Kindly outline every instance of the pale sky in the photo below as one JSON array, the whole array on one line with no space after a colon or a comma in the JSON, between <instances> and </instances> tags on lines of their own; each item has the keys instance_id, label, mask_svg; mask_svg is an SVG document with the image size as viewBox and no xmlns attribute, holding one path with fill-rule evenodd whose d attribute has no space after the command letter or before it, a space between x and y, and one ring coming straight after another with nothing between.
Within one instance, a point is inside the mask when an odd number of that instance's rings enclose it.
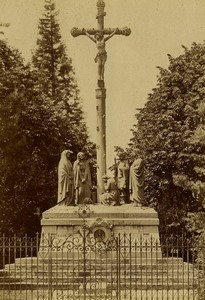
<instances>
[{"instance_id":1,"label":"pale sky","mask_svg":"<svg viewBox=\"0 0 205 300\"><path fill-rule=\"evenodd\" d=\"M120 28L127 26L131 28L132 33L129 37L121 36L115 36L107 42L106 48L108 55L105 70L105 84L107 91L106 107L107 105L107 157L108 165L112 163L114 158L113 150L115 145L125 147L132 136L130 130L135 122L134 114L137 108L143 107L147 100L147 96L156 85L158 71L155 66L168 67L167 52L175 57L183 53L182 45L190 47L192 42L203 43L205 36L205 0L105 0L106 8L105 27ZM72 58L79 87L90 135L92 141L96 142L96 103L95 94L97 75L97 66L94 62L96 47L94 43L84 36L73 38L70 33L72 27L96 28L97 24L96 15L96 0L56 0L56 6L59 11L58 17L64 42L67 47L67 54ZM38 23L43 11L44 0L0 0L0 22L10 22L10 27L5 29L5 35L10 45L19 49L24 58L28 61L31 56L31 49L35 49L38 29Z\"/></svg>"}]
</instances>

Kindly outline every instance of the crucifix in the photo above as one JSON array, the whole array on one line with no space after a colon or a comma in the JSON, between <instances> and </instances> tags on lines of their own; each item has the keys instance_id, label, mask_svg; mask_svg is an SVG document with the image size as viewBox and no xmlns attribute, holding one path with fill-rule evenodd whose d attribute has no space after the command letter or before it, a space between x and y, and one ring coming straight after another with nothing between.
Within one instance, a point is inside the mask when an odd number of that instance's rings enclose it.
<instances>
[{"instance_id":1,"label":"crucifix","mask_svg":"<svg viewBox=\"0 0 205 300\"><path fill-rule=\"evenodd\" d=\"M124 27L123 29L115 28L104 28L104 18L106 14L104 11L105 5L104 0L98 0L97 5L97 14L96 18L98 22L98 29L87 29L83 28L81 29L74 27L71 31L72 36L75 37L82 35L85 35L95 43L97 48L97 54L94 61L98 64L98 78L96 92L97 107L96 105L97 113L97 180L98 200L99 202L99 195L104 192L103 174L104 176L107 172L106 165L106 107L105 103L106 97L106 91L104 81L104 68L107 57L107 53L105 47L105 43L111 38L115 35L122 35L129 36L131 32L130 28Z\"/></svg>"}]
</instances>

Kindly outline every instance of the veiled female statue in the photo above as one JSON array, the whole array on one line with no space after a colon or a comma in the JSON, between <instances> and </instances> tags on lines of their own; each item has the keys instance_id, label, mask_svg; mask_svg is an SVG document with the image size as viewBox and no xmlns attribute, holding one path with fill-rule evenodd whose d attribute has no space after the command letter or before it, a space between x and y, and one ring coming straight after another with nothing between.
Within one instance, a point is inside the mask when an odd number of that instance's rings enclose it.
<instances>
[{"instance_id":1,"label":"veiled female statue","mask_svg":"<svg viewBox=\"0 0 205 300\"><path fill-rule=\"evenodd\" d=\"M92 190L91 174L90 169L89 162L86 160L85 155L82 151L77 154L77 159L74 163L73 167L74 175L74 180L75 200L75 204L81 204L85 202L86 201L91 200L91 188Z\"/></svg>"},{"instance_id":2,"label":"veiled female statue","mask_svg":"<svg viewBox=\"0 0 205 300\"><path fill-rule=\"evenodd\" d=\"M130 168L130 178L129 183L130 195L130 199L134 204L134 206L143 206L144 202L144 164L142 158L136 158Z\"/></svg>"},{"instance_id":3,"label":"veiled female statue","mask_svg":"<svg viewBox=\"0 0 205 300\"><path fill-rule=\"evenodd\" d=\"M129 202L129 169L130 169L128 160L127 160L125 155L124 153L120 153L119 155L118 153L119 160L117 173L118 187L120 191L120 204L125 204L123 203Z\"/></svg>"},{"instance_id":4,"label":"veiled female statue","mask_svg":"<svg viewBox=\"0 0 205 300\"><path fill-rule=\"evenodd\" d=\"M72 151L68 150L64 150L61 154L61 158L58 167L58 201L56 202L68 205L72 203L74 190L73 183L73 170L72 165L69 159L70 157L70 153L72 153Z\"/></svg>"}]
</instances>

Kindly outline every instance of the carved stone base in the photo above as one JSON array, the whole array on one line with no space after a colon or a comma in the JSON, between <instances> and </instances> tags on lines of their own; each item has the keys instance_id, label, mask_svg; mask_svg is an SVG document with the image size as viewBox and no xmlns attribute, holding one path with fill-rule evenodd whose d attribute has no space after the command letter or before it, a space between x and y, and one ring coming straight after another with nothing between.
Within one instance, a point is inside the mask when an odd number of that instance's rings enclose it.
<instances>
[{"instance_id":1,"label":"carved stone base","mask_svg":"<svg viewBox=\"0 0 205 300\"><path fill-rule=\"evenodd\" d=\"M100 205L75 206L56 206L44 212L41 223L42 225L42 233L47 234L51 234L54 236L66 236L75 232L76 228L85 224L90 228L94 228L94 225L103 227L110 227L110 230L114 236L127 234L127 235L131 234L132 238L153 238L159 241L159 236L158 229L159 221L157 213L154 209L146 207L135 207L131 204L127 204L120 206L105 206L98 204Z\"/></svg>"}]
</instances>

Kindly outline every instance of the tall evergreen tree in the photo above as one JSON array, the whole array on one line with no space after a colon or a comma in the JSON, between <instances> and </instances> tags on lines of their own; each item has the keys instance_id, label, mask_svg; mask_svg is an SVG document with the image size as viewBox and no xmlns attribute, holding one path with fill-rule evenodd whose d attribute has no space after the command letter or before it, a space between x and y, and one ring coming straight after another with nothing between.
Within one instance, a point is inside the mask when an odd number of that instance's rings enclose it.
<instances>
[{"instance_id":1,"label":"tall evergreen tree","mask_svg":"<svg viewBox=\"0 0 205 300\"><path fill-rule=\"evenodd\" d=\"M61 135L63 131L64 133L63 139L72 140L72 146L75 152L81 149L88 143L87 129L85 125L84 118L79 96L79 92L74 75L74 71L72 65L72 60L66 54L66 49L63 43L57 18L58 13L55 9L55 4L53 0L45 0L44 14L39 23L39 37L37 41L37 48L32 59L35 70L40 78L42 91L45 97L47 98L49 107L53 109L53 113L56 118L64 119L64 125L61 129Z\"/></svg>"}]
</instances>

